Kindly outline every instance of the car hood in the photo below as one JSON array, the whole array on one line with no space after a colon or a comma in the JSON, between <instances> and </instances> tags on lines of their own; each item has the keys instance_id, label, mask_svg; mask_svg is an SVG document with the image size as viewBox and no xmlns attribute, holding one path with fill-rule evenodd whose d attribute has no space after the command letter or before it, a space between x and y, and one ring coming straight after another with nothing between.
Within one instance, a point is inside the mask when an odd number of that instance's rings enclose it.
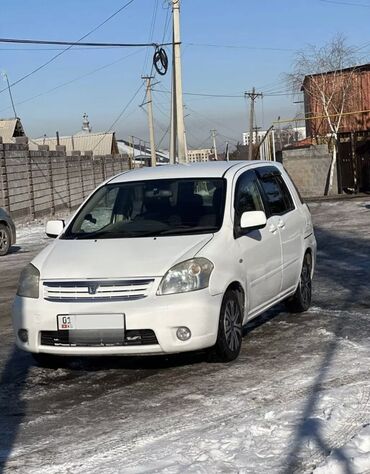
<instances>
[{"instance_id":1,"label":"car hood","mask_svg":"<svg viewBox=\"0 0 370 474\"><path fill-rule=\"evenodd\" d=\"M150 277L163 276L174 264L195 256L200 250L205 245L212 239L213 234L201 235L171 236L152 238L105 239L97 240L65 240L57 239L53 244L42 251L32 262L40 271L41 279L45 280L54 279L104 279L134 277Z\"/></svg>"}]
</instances>

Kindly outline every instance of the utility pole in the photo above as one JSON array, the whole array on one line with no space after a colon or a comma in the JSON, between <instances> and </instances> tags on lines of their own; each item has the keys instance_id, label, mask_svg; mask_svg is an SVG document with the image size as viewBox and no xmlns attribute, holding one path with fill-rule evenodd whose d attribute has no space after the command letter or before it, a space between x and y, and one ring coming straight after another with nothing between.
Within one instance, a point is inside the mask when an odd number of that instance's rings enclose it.
<instances>
[{"instance_id":1,"label":"utility pole","mask_svg":"<svg viewBox=\"0 0 370 474\"><path fill-rule=\"evenodd\" d=\"M171 99L171 106L170 127L170 131L169 154L169 164L176 164L176 157L177 153L176 146L176 131L177 127L176 120L176 100L175 91L176 87L175 74L175 58L173 52L172 59L172 68ZM172 36L172 40L174 44L174 31Z\"/></svg>"},{"instance_id":2,"label":"utility pole","mask_svg":"<svg viewBox=\"0 0 370 474\"><path fill-rule=\"evenodd\" d=\"M15 120L17 117L15 106L13 99L13 98L9 81L8 76L6 72L2 72L3 77L7 84L7 86L11 102L13 110Z\"/></svg>"},{"instance_id":3,"label":"utility pole","mask_svg":"<svg viewBox=\"0 0 370 474\"><path fill-rule=\"evenodd\" d=\"M131 147L131 153L132 153L130 157L131 159L131 167L134 168L135 166L135 147L134 136L131 136L131 143L130 141Z\"/></svg>"},{"instance_id":4,"label":"utility pole","mask_svg":"<svg viewBox=\"0 0 370 474\"><path fill-rule=\"evenodd\" d=\"M174 76L172 94L174 94L173 104L176 117L172 117L176 124L177 146L178 158L180 163L186 163L188 159L186 152L186 141L184 119L183 102L182 81L181 58L181 53L180 44L181 40L180 33L180 0L172 0L173 24L173 58Z\"/></svg>"},{"instance_id":5,"label":"utility pole","mask_svg":"<svg viewBox=\"0 0 370 474\"><path fill-rule=\"evenodd\" d=\"M156 153L155 144L154 131L153 112L152 103L151 84L151 80L154 76L142 76L142 79L145 79L146 83L146 96L148 111L148 120L150 139L151 161L151 167L156 167Z\"/></svg>"},{"instance_id":6,"label":"utility pole","mask_svg":"<svg viewBox=\"0 0 370 474\"><path fill-rule=\"evenodd\" d=\"M210 130L212 136L213 142L213 146L215 158L216 162L218 159L217 151L216 138L216 131L217 130L214 129Z\"/></svg>"},{"instance_id":7,"label":"utility pole","mask_svg":"<svg viewBox=\"0 0 370 474\"><path fill-rule=\"evenodd\" d=\"M255 91L255 87L253 87L252 92L245 92L244 96L250 98L250 106L249 127L249 152L248 159L251 160L253 159L253 144L254 122L254 103L257 98L260 97L262 98L263 94L262 93L258 93Z\"/></svg>"},{"instance_id":8,"label":"utility pole","mask_svg":"<svg viewBox=\"0 0 370 474\"><path fill-rule=\"evenodd\" d=\"M229 155L230 157L229 150L229 142L226 142L225 155L226 161L229 161Z\"/></svg>"}]
</instances>

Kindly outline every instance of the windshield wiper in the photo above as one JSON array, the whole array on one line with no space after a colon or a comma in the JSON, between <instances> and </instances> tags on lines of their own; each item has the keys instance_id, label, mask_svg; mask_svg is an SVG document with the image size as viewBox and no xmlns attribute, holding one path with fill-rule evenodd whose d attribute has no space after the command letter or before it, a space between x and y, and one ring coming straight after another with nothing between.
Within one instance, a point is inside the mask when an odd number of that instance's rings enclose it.
<instances>
[{"instance_id":1,"label":"windshield wiper","mask_svg":"<svg viewBox=\"0 0 370 474\"><path fill-rule=\"evenodd\" d=\"M120 238L151 237L155 237L161 235L161 232L147 231L139 232L141 231L129 232L125 231L119 232L110 232L107 231L103 232L95 232L84 234L74 234L67 238L77 240L100 239L111 239Z\"/></svg>"},{"instance_id":2,"label":"windshield wiper","mask_svg":"<svg viewBox=\"0 0 370 474\"><path fill-rule=\"evenodd\" d=\"M176 227L172 229L165 230L160 232L158 235L162 236L167 235L178 235L192 233L194 234L208 232L212 233L217 232L218 228L214 226L210 227L202 226L201 227L197 226L183 226L179 227Z\"/></svg>"}]
</instances>

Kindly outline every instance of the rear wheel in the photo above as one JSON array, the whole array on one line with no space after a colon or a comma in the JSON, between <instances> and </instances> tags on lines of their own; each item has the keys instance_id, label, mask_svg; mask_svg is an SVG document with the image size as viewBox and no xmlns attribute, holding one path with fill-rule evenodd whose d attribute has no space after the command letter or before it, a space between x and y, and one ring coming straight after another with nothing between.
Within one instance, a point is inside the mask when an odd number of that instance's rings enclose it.
<instances>
[{"instance_id":1,"label":"rear wheel","mask_svg":"<svg viewBox=\"0 0 370 474\"><path fill-rule=\"evenodd\" d=\"M242 325L243 315L238 293L234 290L228 290L225 294L222 302L220 314L218 333L216 344L210 351L211 360L221 362L228 362L236 359L240 352L242 340Z\"/></svg>"},{"instance_id":2,"label":"rear wheel","mask_svg":"<svg viewBox=\"0 0 370 474\"><path fill-rule=\"evenodd\" d=\"M5 225L4 224L0 224L0 256L2 256L8 253L10 246L11 241L11 237L9 228Z\"/></svg>"},{"instance_id":3,"label":"rear wheel","mask_svg":"<svg viewBox=\"0 0 370 474\"><path fill-rule=\"evenodd\" d=\"M312 281L311 277L312 267L312 261L310 253L306 253L303 263L301 272L300 279L297 289L294 295L285 302L287 309L291 312L297 313L307 311L311 305L312 293Z\"/></svg>"}]
</instances>

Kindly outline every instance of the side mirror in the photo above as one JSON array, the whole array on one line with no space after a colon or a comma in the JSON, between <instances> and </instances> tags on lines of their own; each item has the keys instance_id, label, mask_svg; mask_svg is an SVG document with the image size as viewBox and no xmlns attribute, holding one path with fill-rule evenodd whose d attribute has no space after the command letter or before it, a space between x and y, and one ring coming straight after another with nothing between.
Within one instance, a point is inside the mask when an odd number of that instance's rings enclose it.
<instances>
[{"instance_id":1,"label":"side mirror","mask_svg":"<svg viewBox=\"0 0 370 474\"><path fill-rule=\"evenodd\" d=\"M241 215L240 224L241 229L246 230L253 230L260 229L266 226L267 221L265 213L262 211L248 211L250 212L245 212Z\"/></svg>"},{"instance_id":2,"label":"side mirror","mask_svg":"<svg viewBox=\"0 0 370 474\"><path fill-rule=\"evenodd\" d=\"M47 236L52 238L56 238L63 230L65 226L65 224L64 220L52 220L47 222L45 230Z\"/></svg>"}]
</instances>

